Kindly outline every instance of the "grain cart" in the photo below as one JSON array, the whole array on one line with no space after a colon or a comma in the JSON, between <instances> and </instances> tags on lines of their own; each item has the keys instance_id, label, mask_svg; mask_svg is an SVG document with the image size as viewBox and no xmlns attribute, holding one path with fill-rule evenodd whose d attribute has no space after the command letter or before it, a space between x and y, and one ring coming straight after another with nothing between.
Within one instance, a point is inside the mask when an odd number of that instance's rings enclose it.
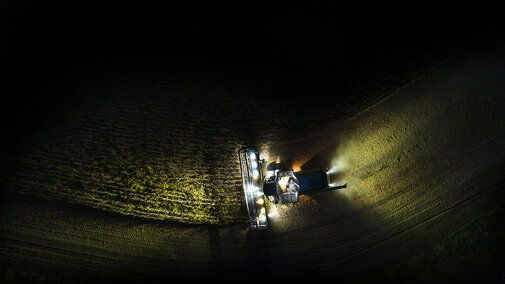
<instances>
[{"instance_id":1,"label":"grain cart","mask_svg":"<svg viewBox=\"0 0 505 284\"><path fill-rule=\"evenodd\" d=\"M267 200L273 203L278 204L296 203L298 200L298 196L343 188L347 186L346 184L335 186L332 185L327 169L323 169L295 172L291 169L276 168L272 170L268 170L266 175L263 174L263 168L266 164L264 160L260 158L258 151L253 148L243 148L238 151L245 199L251 229L263 229L267 227L268 223L268 218L266 202Z\"/></svg>"}]
</instances>

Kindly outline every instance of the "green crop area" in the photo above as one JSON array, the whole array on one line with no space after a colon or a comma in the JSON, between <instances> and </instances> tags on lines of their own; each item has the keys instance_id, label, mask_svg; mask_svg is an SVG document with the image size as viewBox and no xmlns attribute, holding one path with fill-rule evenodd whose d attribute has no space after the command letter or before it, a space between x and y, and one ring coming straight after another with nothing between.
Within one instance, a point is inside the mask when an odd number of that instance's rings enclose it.
<instances>
[{"instance_id":1,"label":"green crop area","mask_svg":"<svg viewBox=\"0 0 505 284\"><path fill-rule=\"evenodd\" d=\"M160 158L152 158L147 162L141 158L144 153L137 149L109 149L105 152L85 147L66 148L63 146L53 155L71 157L68 162L61 162L50 157L31 156L24 159L24 175L12 176L15 185L22 185L20 192L55 199L61 199L119 213L157 219L177 221L187 223L229 224L243 220L241 183L237 183L236 176L232 176L228 182L224 179L218 181L210 177L213 173L212 166L216 166L216 162L207 162L203 148L186 154L169 152L158 153ZM36 178L26 177L31 172Z\"/></svg>"}]
</instances>

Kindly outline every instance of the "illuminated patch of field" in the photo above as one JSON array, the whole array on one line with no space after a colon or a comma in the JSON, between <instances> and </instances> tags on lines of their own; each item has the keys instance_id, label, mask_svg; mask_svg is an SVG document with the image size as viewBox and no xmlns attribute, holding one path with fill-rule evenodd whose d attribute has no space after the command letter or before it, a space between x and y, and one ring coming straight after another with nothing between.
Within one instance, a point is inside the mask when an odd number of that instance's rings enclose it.
<instances>
[{"instance_id":1,"label":"illuminated patch of field","mask_svg":"<svg viewBox=\"0 0 505 284\"><path fill-rule=\"evenodd\" d=\"M343 175L348 183L353 185L354 190L343 190L357 207L372 207L380 211L387 219L393 214L405 213L408 206L425 202L429 204L438 204L437 200L447 189L447 184L462 185L471 183L471 178L484 173L502 160L504 154L501 146L505 135L502 108L505 104L501 92L503 85L487 82L501 82L493 77L503 72L501 66L481 57L468 62L459 70L479 70L474 73L462 72L451 76L465 78L460 85L456 86L451 83L450 79L438 74L452 74L446 70L434 70L432 76L438 79L425 78L420 88L414 83L400 93L393 102L386 101L368 112L361 115L359 120L351 120L346 128L342 129L336 154L337 162L344 164ZM476 193L469 190L461 194L458 198L465 199ZM486 64L493 67L485 70L479 67ZM459 171L459 175L452 175L456 167ZM478 89L471 88L472 84L482 86ZM477 149L463 155L466 149ZM454 198L448 194L447 198ZM374 212L375 217L379 212Z\"/></svg>"},{"instance_id":2,"label":"illuminated patch of field","mask_svg":"<svg viewBox=\"0 0 505 284\"><path fill-rule=\"evenodd\" d=\"M47 172L47 164L40 164L35 160L25 160L37 174L37 179L14 180L14 184L23 185L22 192L80 203L99 208L126 214L165 220L171 220L189 223L231 223L243 220L241 197L241 191L236 189L234 184L218 183L209 179L209 173L202 161L198 159L198 154L194 155L191 166L182 161L171 158L149 165L138 162L123 156L121 161L107 160L107 164L99 166L95 164L89 168L82 165L71 164L59 167L55 165ZM44 191L28 190L31 188L44 188ZM195 161L198 166L194 170Z\"/></svg>"}]
</instances>

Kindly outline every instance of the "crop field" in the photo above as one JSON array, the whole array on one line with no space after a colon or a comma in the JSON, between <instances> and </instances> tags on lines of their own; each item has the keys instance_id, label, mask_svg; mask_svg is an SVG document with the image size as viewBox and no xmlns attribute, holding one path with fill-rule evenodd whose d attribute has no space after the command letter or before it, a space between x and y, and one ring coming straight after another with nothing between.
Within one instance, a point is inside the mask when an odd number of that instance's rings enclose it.
<instances>
[{"instance_id":1,"label":"crop field","mask_svg":"<svg viewBox=\"0 0 505 284\"><path fill-rule=\"evenodd\" d=\"M410 60L380 61L369 73L347 74L319 82L291 79L277 82L273 76L261 79L227 70L210 77L205 71L191 70L179 74L162 70L136 70L132 67L119 70L90 70L73 76L61 84L57 110L45 126L21 146L12 158L3 161L3 168L8 171L5 189L43 197L77 203L124 214L157 219L200 224L225 224L245 222L240 173L236 153L240 147L248 145L264 146L277 145L329 130L336 122L344 120L378 102L420 75L426 69L448 56L448 51L420 50L410 54Z\"/></svg>"},{"instance_id":2,"label":"crop field","mask_svg":"<svg viewBox=\"0 0 505 284\"><path fill-rule=\"evenodd\" d=\"M391 281L410 282L504 280L503 211L505 199L505 95L505 57L503 44L453 44L445 46L427 44L418 48L402 48L339 66L290 73L269 65L238 68L224 64L214 67L186 64L184 68L159 64L90 65L54 75L50 84L54 97L34 131L2 149L0 191L0 274L5 282L71 283L76 282L208 281L213 278L258 283L260 277L276 280L281 271L287 280L320 280L329 278L352 282ZM300 197L298 204L270 205L269 227L262 231L249 231L236 152L243 146L255 146L270 160L279 160L288 167L308 169L328 165L337 171L337 182L347 182L347 189Z\"/></svg>"}]
</instances>

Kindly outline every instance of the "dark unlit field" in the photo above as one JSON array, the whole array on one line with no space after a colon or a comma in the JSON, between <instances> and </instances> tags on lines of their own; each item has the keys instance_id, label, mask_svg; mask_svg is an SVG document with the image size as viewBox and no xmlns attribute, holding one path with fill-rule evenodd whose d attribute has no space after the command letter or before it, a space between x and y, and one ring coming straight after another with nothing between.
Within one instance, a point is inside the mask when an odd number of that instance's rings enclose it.
<instances>
[{"instance_id":1,"label":"dark unlit field","mask_svg":"<svg viewBox=\"0 0 505 284\"><path fill-rule=\"evenodd\" d=\"M270 277L287 268L291 276L346 276L374 274L439 242L483 215L503 205L505 158L505 80L505 55L498 47L460 51L440 64L424 73L413 70L404 78L392 78L382 69L367 90L347 89L366 93L359 102L343 101L341 96L326 100L325 111L318 109L304 116L295 115L301 106L294 98L284 105L264 104L262 90L279 91L279 98L289 98L289 91L274 90L268 81L243 83L238 87L200 78L172 80L133 77L125 81L126 72L101 82L102 73L83 78L80 101L67 100L60 115L32 141L21 147L25 154L3 162L9 174L5 185L11 194L2 203L1 257L6 277L76 280L92 280L120 276L130 280L146 277L180 277L191 279L215 276L233 279L266 261L276 263L271 266L261 265L261 271ZM269 228L263 232L249 232L245 215L236 155L238 147L255 143L270 156L299 165L324 160L340 170L337 178L348 183L348 189L301 198L298 204L272 207L273 217ZM11 193L16 192L79 203L71 205ZM321 94L340 91L336 83L317 90ZM180 222L157 222L154 218ZM115 212L102 212L88 206ZM208 225L189 225L184 223L203 223ZM297 126L293 131L287 121ZM241 91L240 98L232 94Z\"/></svg>"}]
</instances>

